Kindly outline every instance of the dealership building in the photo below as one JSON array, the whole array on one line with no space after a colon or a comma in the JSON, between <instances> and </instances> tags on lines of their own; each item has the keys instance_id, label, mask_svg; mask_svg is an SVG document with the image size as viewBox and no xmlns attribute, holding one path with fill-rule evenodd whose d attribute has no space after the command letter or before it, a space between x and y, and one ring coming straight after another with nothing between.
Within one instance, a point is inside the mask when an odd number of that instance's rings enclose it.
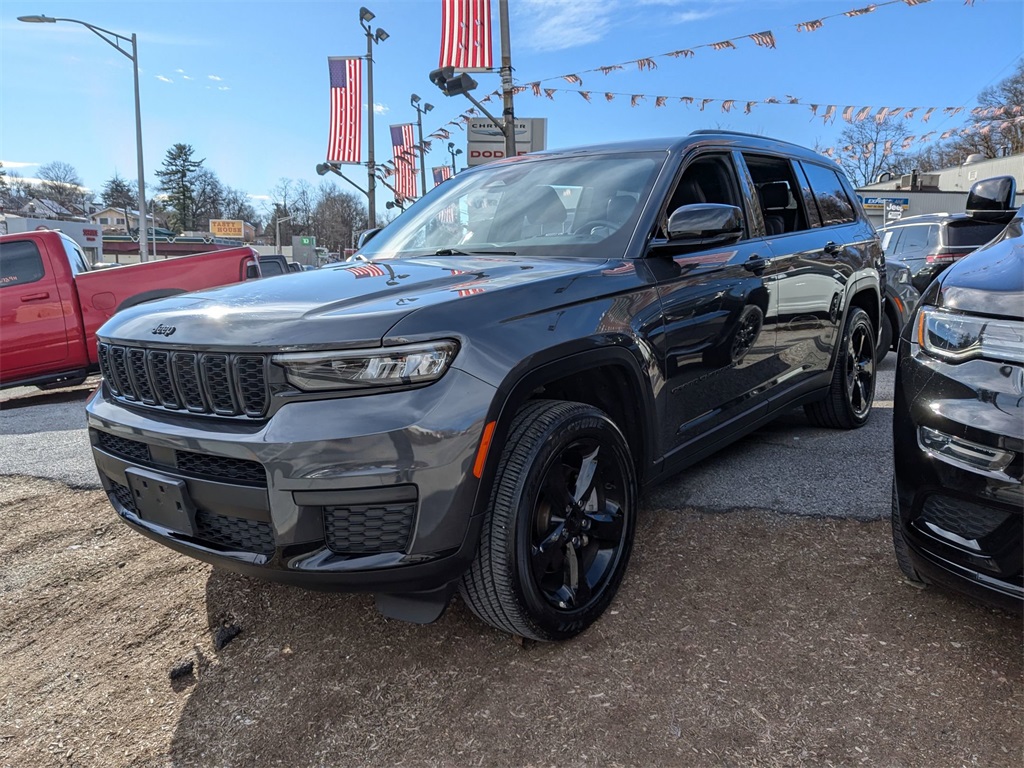
<instances>
[{"instance_id":1,"label":"dealership building","mask_svg":"<svg viewBox=\"0 0 1024 768\"><path fill-rule=\"evenodd\" d=\"M856 190L869 218L877 228L899 219L920 214L945 212L960 213L965 211L967 197L971 186L977 181L997 176L1011 176L1015 178L1017 191L1015 207L1024 206L1024 153L1002 157L986 159L979 155L970 155L964 164L926 173L915 172L880 180L876 183L862 186Z\"/></svg>"}]
</instances>

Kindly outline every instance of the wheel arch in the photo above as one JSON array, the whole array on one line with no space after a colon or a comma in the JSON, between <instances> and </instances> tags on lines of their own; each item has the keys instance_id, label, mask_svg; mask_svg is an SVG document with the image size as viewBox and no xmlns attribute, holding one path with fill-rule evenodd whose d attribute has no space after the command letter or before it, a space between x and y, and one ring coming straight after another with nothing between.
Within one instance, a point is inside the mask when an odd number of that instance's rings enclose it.
<instances>
[{"instance_id":1,"label":"wheel arch","mask_svg":"<svg viewBox=\"0 0 1024 768\"><path fill-rule=\"evenodd\" d=\"M655 408L653 394L649 386L644 385L645 378L634 351L622 346L610 346L592 350L562 354L555 350L549 351L542 363L524 371L513 371L499 387L488 420L496 423L483 472L475 512L480 513L487 504L504 443L515 415L526 401L537 398L581 402L599 408L607 414L623 433L631 452L638 483L651 474L649 465L656 454L653 430L647 428Z\"/></svg>"}]
</instances>

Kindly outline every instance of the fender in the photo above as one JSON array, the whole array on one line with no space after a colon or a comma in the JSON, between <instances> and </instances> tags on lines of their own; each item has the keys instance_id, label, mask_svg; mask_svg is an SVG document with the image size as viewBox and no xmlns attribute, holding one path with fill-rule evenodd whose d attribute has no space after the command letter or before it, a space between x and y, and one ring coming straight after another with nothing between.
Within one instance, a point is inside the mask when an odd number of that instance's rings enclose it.
<instances>
[{"instance_id":1,"label":"fender","mask_svg":"<svg viewBox=\"0 0 1024 768\"><path fill-rule=\"evenodd\" d=\"M633 429L641 446L640 456L636 456L638 479L642 485L645 478L656 475L662 460L655 441L655 431L645 427L653 422L656 411L654 394L649 384L649 378L642 371L642 352L634 346L611 345L575 351L582 341L593 344L593 340L575 340L569 344L540 351L510 371L497 389L485 422L497 422L474 505L473 515L480 514L486 509L502 452L501 447L508 438L510 426L516 412L537 388L562 378L589 370L612 367L622 374L632 397L631 407L635 420ZM625 435L630 431L627 425L619 425Z\"/></svg>"}]
</instances>

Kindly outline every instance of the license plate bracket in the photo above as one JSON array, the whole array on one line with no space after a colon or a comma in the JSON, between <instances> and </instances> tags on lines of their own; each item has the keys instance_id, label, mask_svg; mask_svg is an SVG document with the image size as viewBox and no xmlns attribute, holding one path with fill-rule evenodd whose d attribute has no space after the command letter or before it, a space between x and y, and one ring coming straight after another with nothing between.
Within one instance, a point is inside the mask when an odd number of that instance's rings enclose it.
<instances>
[{"instance_id":1,"label":"license plate bracket","mask_svg":"<svg viewBox=\"0 0 1024 768\"><path fill-rule=\"evenodd\" d=\"M124 471L139 516L144 521L188 535L194 535L196 508L189 495L184 481L148 469L136 468L129 468Z\"/></svg>"}]
</instances>

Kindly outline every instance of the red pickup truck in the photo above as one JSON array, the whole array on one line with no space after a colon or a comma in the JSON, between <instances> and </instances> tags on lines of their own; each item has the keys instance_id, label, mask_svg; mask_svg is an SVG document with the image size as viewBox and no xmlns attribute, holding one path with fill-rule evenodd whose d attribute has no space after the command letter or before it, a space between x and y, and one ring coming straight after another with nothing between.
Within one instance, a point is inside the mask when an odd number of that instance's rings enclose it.
<instances>
[{"instance_id":1,"label":"red pickup truck","mask_svg":"<svg viewBox=\"0 0 1024 768\"><path fill-rule=\"evenodd\" d=\"M117 311L147 301L196 290L223 285L261 276L257 254L252 248L242 247L93 271L76 242L58 231L36 231L0 236L0 388L25 385L45 387L74 385L84 380L89 373L98 370L95 331Z\"/></svg>"}]
</instances>

